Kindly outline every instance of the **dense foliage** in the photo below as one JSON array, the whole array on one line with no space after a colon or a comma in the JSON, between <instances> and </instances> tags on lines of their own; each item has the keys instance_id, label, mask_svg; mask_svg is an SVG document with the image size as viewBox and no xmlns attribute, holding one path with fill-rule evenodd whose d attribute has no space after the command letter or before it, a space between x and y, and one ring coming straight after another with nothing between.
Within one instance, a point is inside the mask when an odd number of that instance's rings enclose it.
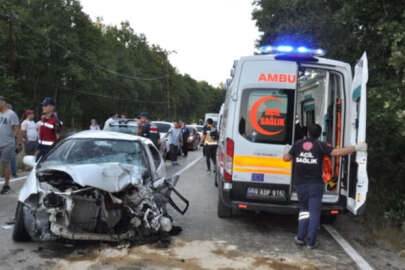
<instances>
[{"instance_id":1,"label":"dense foliage","mask_svg":"<svg viewBox=\"0 0 405 270\"><path fill-rule=\"evenodd\" d=\"M281 42L303 43L311 46L325 48L328 52L327 57L348 62L354 65L361 55L363 51L367 51L369 62L368 105L368 125L367 134L369 146L370 204L377 206L372 211L379 216L386 216L392 221L399 224L405 221L405 118L405 1L401 0L382 1L376 0L354 0L350 1L334 0L256 0L253 16L259 29L263 34L260 39L259 44L275 44Z\"/></svg>"},{"instance_id":2,"label":"dense foliage","mask_svg":"<svg viewBox=\"0 0 405 270\"><path fill-rule=\"evenodd\" d=\"M10 102L20 114L27 108L35 109L38 117L40 112L40 103L45 96L54 97L57 103L57 112L67 127L76 128L87 128L90 118L95 118L101 123L113 112L125 112L133 117L142 111L149 111L154 118L172 120L177 117L187 121L197 120L203 117L205 112L217 112L224 96L224 91L218 88L214 88L205 82L198 82L188 75L179 74L167 60L168 52L157 45L150 45L143 34L138 34L127 22L123 22L120 27L103 25L102 19L94 22L84 13L78 0L0 0L0 95L10 98ZM11 17L12 31L10 44L8 17ZM169 88L170 100L166 96ZM171 104L168 113L168 100Z\"/></svg>"}]
</instances>

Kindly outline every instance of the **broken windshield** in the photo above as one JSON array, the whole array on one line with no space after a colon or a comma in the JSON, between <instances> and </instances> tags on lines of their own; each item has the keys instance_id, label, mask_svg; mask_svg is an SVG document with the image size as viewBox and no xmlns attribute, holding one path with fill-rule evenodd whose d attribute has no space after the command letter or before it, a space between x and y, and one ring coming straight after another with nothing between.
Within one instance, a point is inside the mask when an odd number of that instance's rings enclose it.
<instances>
[{"instance_id":1,"label":"broken windshield","mask_svg":"<svg viewBox=\"0 0 405 270\"><path fill-rule=\"evenodd\" d=\"M146 165L142 147L139 142L121 140L101 139L70 139L65 141L55 149L41 162L41 166L50 166L72 164L91 164L115 162L139 166L146 169Z\"/></svg>"}]
</instances>

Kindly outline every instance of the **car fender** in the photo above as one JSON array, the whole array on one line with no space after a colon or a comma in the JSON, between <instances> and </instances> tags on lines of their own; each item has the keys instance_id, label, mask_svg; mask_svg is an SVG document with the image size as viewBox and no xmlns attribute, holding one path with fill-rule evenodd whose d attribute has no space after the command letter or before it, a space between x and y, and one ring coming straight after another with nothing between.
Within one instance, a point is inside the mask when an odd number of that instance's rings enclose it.
<instances>
[{"instance_id":1,"label":"car fender","mask_svg":"<svg viewBox=\"0 0 405 270\"><path fill-rule=\"evenodd\" d=\"M25 183L20 191L18 199L20 202L24 203L28 197L29 198L32 194L37 194L39 191L37 178L36 180L36 169L34 168L29 174Z\"/></svg>"}]
</instances>

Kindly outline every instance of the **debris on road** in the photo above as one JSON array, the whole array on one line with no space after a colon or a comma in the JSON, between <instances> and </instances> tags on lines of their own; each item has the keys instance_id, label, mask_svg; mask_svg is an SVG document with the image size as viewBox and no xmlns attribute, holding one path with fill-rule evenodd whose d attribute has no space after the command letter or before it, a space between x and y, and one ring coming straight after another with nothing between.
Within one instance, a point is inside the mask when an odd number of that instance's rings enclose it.
<instances>
[{"instance_id":1,"label":"debris on road","mask_svg":"<svg viewBox=\"0 0 405 270\"><path fill-rule=\"evenodd\" d=\"M111 269L115 269L122 267L129 266L142 269L147 266L147 269L251 269L272 269L276 270L287 269L305 269L309 270L323 268L327 265L312 260L311 262L304 257L291 256L287 254L283 255L271 256L269 254L249 253L240 251L237 246L232 245L228 245L222 241L194 241L186 242L181 240L177 240L167 249L156 248L156 245L145 245L132 248L126 247L119 249L109 247L102 249L95 250L86 256L74 254L60 261L55 268L56 270L74 269L78 270L85 269L94 269L102 265L104 269L110 269L107 265L111 265Z\"/></svg>"}]
</instances>

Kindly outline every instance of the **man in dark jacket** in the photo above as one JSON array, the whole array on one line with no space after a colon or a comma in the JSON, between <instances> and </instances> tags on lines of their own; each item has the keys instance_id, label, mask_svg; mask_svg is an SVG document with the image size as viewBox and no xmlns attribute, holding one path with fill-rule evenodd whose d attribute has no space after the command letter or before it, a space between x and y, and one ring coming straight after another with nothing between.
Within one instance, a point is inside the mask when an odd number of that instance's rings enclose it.
<instances>
[{"instance_id":1,"label":"man in dark jacket","mask_svg":"<svg viewBox=\"0 0 405 270\"><path fill-rule=\"evenodd\" d=\"M145 112L143 112L139 115L138 126L138 130L137 135L147 138L148 138L154 143L157 148L159 148L160 140L160 134L158 128L151 123L149 113Z\"/></svg>"},{"instance_id":2,"label":"man in dark jacket","mask_svg":"<svg viewBox=\"0 0 405 270\"><path fill-rule=\"evenodd\" d=\"M181 121L182 125L182 143L183 141L182 147L183 153L186 158L188 155L188 139L190 135L190 131L189 130L183 121L182 123Z\"/></svg>"},{"instance_id":3,"label":"man in dark jacket","mask_svg":"<svg viewBox=\"0 0 405 270\"><path fill-rule=\"evenodd\" d=\"M311 249L318 247L319 243L316 239L319 225L321 212L323 191L325 186L322 179L322 164L324 155L336 156L343 156L358 151L367 151L367 145L365 143L338 149L334 149L329 145L318 140L322 132L322 128L316 124L312 124L308 129L308 138L298 141L291 147L287 145L285 151L283 158L286 162L294 159L293 181L298 195L299 205L300 210L299 215L298 233L295 238L296 244L301 245L307 244L307 247ZM308 237L306 242L304 239Z\"/></svg>"}]
</instances>

